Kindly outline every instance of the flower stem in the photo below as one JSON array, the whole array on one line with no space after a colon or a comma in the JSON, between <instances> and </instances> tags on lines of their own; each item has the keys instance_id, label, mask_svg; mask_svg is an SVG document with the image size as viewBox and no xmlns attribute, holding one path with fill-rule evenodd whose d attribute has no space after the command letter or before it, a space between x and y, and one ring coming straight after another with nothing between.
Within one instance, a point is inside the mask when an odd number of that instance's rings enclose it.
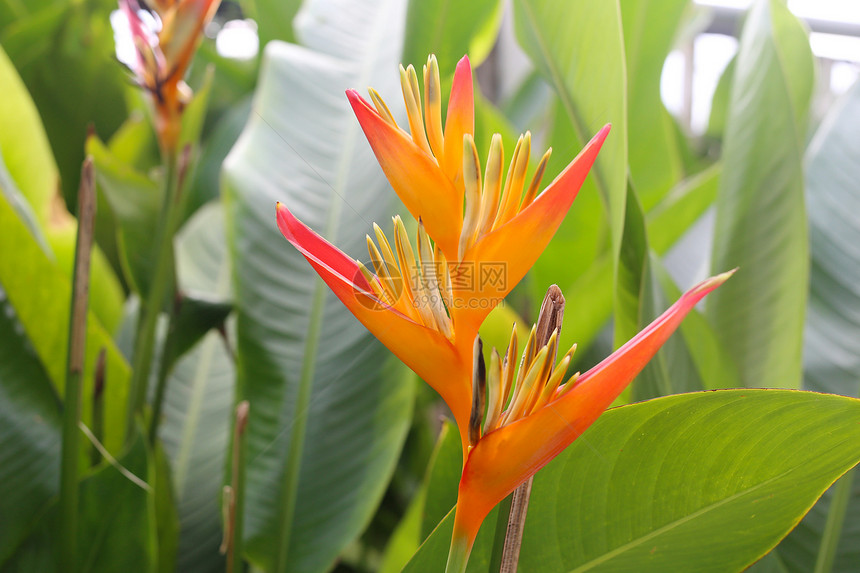
<instances>
[{"instance_id":1,"label":"flower stem","mask_svg":"<svg viewBox=\"0 0 860 573\"><path fill-rule=\"evenodd\" d=\"M176 153L167 153L165 161L164 191L162 207L156 230L156 241L154 253L155 267L149 286L149 292L141 306L134 348L127 418L126 443L130 442L134 434L136 417L142 416L154 353L156 329L160 312L174 288L173 279L173 238L181 216L179 170L177 169L178 157Z\"/></svg>"},{"instance_id":2,"label":"flower stem","mask_svg":"<svg viewBox=\"0 0 860 573\"><path fill-rule=\"evenodd\" d=\"M81 407L81 384L86 348L86 324L88 301L90 258L93 239L93 230L96 205L93 167L91 158L87 158L83 163L79 193L78 224L72 290L67 362L67 375L65 384L59 502L60 524L60 562L73 567L77 562L78 485L80 452L80 431L78 427Z\"/></svg>"},{"instance_id":3,"label":"flower stem","mask_svg":"<svg viewBox=\"0 0 860 573\"><path fill-rule=\"evenodd\" d=\"M238 404L236 411L233 441L230 511L229 516L229 539L227 539L227 573L241 573L243 569L243 544L244 488L245 464L245 431L247 424L249 412L249 403L246 399Z\"/></svg>"},{"instance_id":4,"label":"flower stem","mask_svg":"<svg viewBox=\"0 0 860 573\"><path fill-rule=\"evenodd\" d=\"M457 536L455 533L449 550L445 573L465 573L470 551L468 540L461 536Z\"/></svg>"}]
</instances>

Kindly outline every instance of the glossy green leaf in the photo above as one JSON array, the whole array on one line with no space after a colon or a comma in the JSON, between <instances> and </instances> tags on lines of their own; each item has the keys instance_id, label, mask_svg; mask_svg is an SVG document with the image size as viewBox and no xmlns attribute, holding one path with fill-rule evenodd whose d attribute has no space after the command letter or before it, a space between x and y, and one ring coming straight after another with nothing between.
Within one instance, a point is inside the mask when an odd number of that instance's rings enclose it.
<instances>
[{"instance_id":1,"label":"glossy green leaf","mask_svg":"<svg viewBox=\"0 0 860 573\"><path fill-rule=\"evenodd\" d=\"M824 120L807 148L806 159L807 202L809 217L812 261L808 313L804 344L804 387L810 390L854 396L860 395L860 285L855 250L860 239L859 194L856 183L860 173L860 148L856 136L860 123L860 84L856 84ZM824 568L819 571L847 572L855 569L860 555L856 541L860 535L860 482L855 475L852 483L842 484L842 480L828 492L777 550L791 571L813 571L825 552L832 556L832 569ZM837 520L828 531L827 525L830 518ZM846 488L841 497L836 494L839 487ZM838 511L846 512L840 520Z\"/></svg>"},{"instance_id":2,"label":"glossy green leaf","mask_svg":"<svg viewBox=\"0 0 860 573\"><path fill-rule=\"evenodd\" d=\"M531 496L519 567L526 571L740 571L761 557L784 536L831 483L860 460L860 401L837 396L782 390L728 390L671 396L610 410L558 457L537 474ZM414 557L406 571L442 571L452 518L450 514ZM475 551L479 556L486 551L479 536ZM471 564L468 571L488 571Z\"/></svg>"},{"instance_id":3,"label":"glossy green leaf","mask_svg":"<svg viewBox=\"0 0 860 573\"><path fill-rule=\"evenodd\" d=\"M721 342L735 359L742 384L751 387L796 387L800 384L802 339L809 271L809 252L802 163L807 111L813 84L813 61L805 31L800 23L779 0L758 0L748 17L741 40L728 114L714 236L712 273L740 267L733 279L707 299L706 310Z\"/></svg>"},{"instance_id":4,"label":"glossy green leaf","mask_svg":"<svg viewBox=\"0 0 860 573\"><path fill-rule=\"evenodd\" d=\"M554 89L575 135L575 144L555 149L570 160L587 141L606 123L612 123L612 131L603 146L591 174L609 208L614 253L618 253L623 226L627 171L627 136L626 79L620 10L617 3L582 0L514 0L514 16L517 39L535 66ZM564 223L558 234L567 232Z\"/></svg>"},{"instance_id":5,"label":"glossy green leaf","mask_svg":"<svg viewBox=\"0 0 860 573\"><path fill-rule=\"evenodd\" d=\"M660 84L664 62L671 49L688 0L620 0L627 75L629 139L629 170L645 212L667 191L682 178L682 168L671 118L661 101Z\"/></svg>"},{"instance_id":6,"label":"glossy green leaf","mask_svg":"<svg viewBox=\"0 0 860 573\"><path fill-rule=\"evenodd\" d=\"M340 2L325 20L304 19L296 32L307 47L269 43L250 121L226 162L223 174L227 200L227 225L237 308L237 360L241 399L249 400L252 413L247 431L246 554L253 563L273 570L283 538L281 523L289 525L288 546L281 547L287 571L327 571L340 551L366 527L383 493L409 425L414 386L405 382L404 370L324 286L302 256L286 242L275 226L275 203L282 200L301 220L353 256L361 256L371 220L387 226L395 199L343 95L345 89L374 85L383 94L397 89L397 60L402 30L395 25L406 6L394 1L384 2Z\"/></svg>"},{"instance_id":7,"label":"glossy green leaf","mask_svg":"<svg viewBox=\"0 0 860 573\"><path fill-rule=\"evenodd\" d=\"M59 482L60 432L60 403L46 371L39 360L0 283L0 420L0 480L3 484L4 493L0 500L0 513L3 517L0 527L0 568L31 529L57 494Z\"/></svg>"},{"instance_id":8,"label":"glossy green leaf","mask_svg":"<svg viewBox=\"0 0 860 573\"><path fill-rule=\"evenodd\" d=\"M116 8L108 2L62 2L45 8L13 23L2 32L0 39L10 59L14 62L38 109L58 167L64 196L70 206L75 205L81 164L84 158L84 142L91 126L102 139L107 139L126 118L125 91L128 85L127 72L116 60L110 14Z\"/></svg>"},{"instance_id":9,"label":"glossy green leaf","mask_svg":"<svg viewBox=\"0 0 860 573\"><path fill-rule=\"evenodd\" d=\"M67 347L69 305L71 300L71 286L69 277L51 261L19 218L4 196L0 193L0 226L3 230L3 251L0 257L0 281L26 332L58 393L62 394L64 388ZM87 320L87 338L83 384L82 417L85 423L89 423L92 402L93 378L96 359L101 349L106 349L105 424L105 443L109 450L118 451L122 440L129 368L110 337L91 311Z\"/></svg>"},{"instance_id":10,"label":"glossy green leaf","mask_svg":"<svg viewBox=\"0 0 860 573\"><path fill-rule=\"evenodd\" d=\"M436 54L440 70L440 75L444 78L452 74L458 61L467 53L474 68L480 65L489 53L495 43L501 21L503 3L499 0L474 0L460 4L450 0L409 0L402 60L404 67L411 63L421 76L421 66L425 64L429 54Z\"/></svg>"},{"instance_id":11,"label":"glossy green leaf","mask_svg":"<svg viewBox=\"0 0 860 573\"><path fill-rule=\"evenodd\" d=\"M178 557L175 570L188 573L224 571L224 559L218 551L222 536L221 517L221 488L224 478L225 457L230 441L231 416L234 403L235 364L225 341L219 333L210 332L177 363L170 375L164 402L164 418L160 427L160 437L170 461L180 525ZM178 235L176 243L177 271L180 288L219 300L229 299L231 293L229 260L226 248L223 211L220 204L212 203L197 212Z\"/></svg>"}]
</instances>

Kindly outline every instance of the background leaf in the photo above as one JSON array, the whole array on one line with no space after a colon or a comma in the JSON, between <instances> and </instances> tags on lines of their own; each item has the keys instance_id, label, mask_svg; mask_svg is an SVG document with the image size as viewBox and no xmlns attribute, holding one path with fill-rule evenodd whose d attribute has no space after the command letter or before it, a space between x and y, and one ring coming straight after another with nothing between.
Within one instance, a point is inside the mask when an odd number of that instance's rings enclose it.
<instances>
[{"instance_id":1,"label":"background leaf","mask_svg":"<svg viewBox=\"0 0 860 573\"><path fill-rule=\"evenodd\" d=\"M60 447L60 403L44 368L28 340L11 304L0 285L0 418L3 422L0 426L0 480L4 485L4 494L0 500L0 568L32 528L58 492Z\"/></svg>"},{"instance_id":2,"label":"background leaf","mask_svg":"<svg viewBox=\"0 0 860 573\"><path fill-rule=\"evenodd\" d=\"M218 332L209 332L191 351L179 360L170 376L164 401L164 419L160 427L159 434L170 462L180 526L176 570L189 573L224 571L224 559L218 550L222 536L220 500L225 458L230 442L231 415L234 402L235 363L226 342ZM180 289L223 300L231 297L231 274L225 239L223 210L220 203L210 203L197 212L178 235L176 243L177 271Z\"/></svg>"},{"instance_id":3,"label":"background leaf","mask_svg":"<svg viewBox=\"0 0 860 573\"><path fill-rule=\"evenodd\" d=\"M396 24L405 7L402 2L318 1L305 6L307 16L296 23L297 34L306 47L269 43L250 122L225 163L224 179L227 196L227 223L237 307L238 371L241 399L249 399L252 412L247 432L248 454L246 517L247 556L255 563L271 569L276 556L279 525L284 519L291 528L286 556L290 571L324 571L367 524L385 488L409 425L414 387L404 378L403 370L324 286L300 254L285 241L275 226L274 203L282 200L297 216L355 257L362 252L371 220L385 224L392 212L392 193L375 161L343 94L344 89L374 85L383 94L397 90L397 60L402 31ZM296 502L291 515L287 500ZM325 19L310 16L325 13Z\"/></svg>"},{"instance_id":4,"label":"background leaf","mask_svg":"<svg viewBox=\"0 0 860 573\"><path fill-rule=\"evenodd\" d=\"M603 146L590 176L594 180L609 208L614 250L618 251L623 226L627 155L626 83L620 11L617 4L612 2L590 2L586 0L517 0L513 3L517 39L536 68L555 91L575 136L576 145L563 145L555 150L570 159L606 123L613 123L612 131ZM564 223L559 231L563 237L566 232ZM589 58L577 57L588 52ZM546 285L538 285L540 291Z\"/></svg>"},{"instance_id":5,"label":"background leaf","mask_svg":"<svg viewBox=\"0 0 860 573\"><path fill-rule=\"evenodd\" d=\"M739 266L736 276L706 301L707 314L726 349L735 358L741 382L748 387L796 387L800 384L802 335L809 267L807 223L803 192L802 154L813 75L813 59L804 29L783 3L775 0L759 0L749 14L741 39L728 114L714 236L712 275Z\"/></svg>"},{"instance_id":6,"label":"background leaf","mask_svg":"<svg viewBox=\"0 0 860 573\"><path fill-rule=\"evenodd\" d=\"M856 84L824 120L807 149L806 156L807 205L809 214L811 258L812 262L808 312L804 342L804 386L809 390L855 396L860 395L860 293L856 248L860 237L860 197L856 183L860 173L860 146L856 137L860 124L860 84ZM778 548L778 552L790 571L812 571L816 566L817 554L822 551L827 521L833 511L846 510L845 518L837 522L827 535L832 536L833 572L847 572L855 569L860 555L856 541L860 535L860 484L855 476L845 498L840 500L834 496L838 484L828 492Z\"/></svg>"},{"instance_id":7,"label":"background leaf","mask_svg":"<svg viewBox=\"0 0 860 573\"><path fill-rule=\"evenodd\" d=\"M474 0L460 4L452 0L410 0L408 6L402 60L403 66L414 65L419 77L429 54L436 54L442 80L452 74L458 61L465 55L469 55L473 68L479 66L489 53L495 42L501 21L503 4L500 0Z\"/></svg>"}]
</instances>

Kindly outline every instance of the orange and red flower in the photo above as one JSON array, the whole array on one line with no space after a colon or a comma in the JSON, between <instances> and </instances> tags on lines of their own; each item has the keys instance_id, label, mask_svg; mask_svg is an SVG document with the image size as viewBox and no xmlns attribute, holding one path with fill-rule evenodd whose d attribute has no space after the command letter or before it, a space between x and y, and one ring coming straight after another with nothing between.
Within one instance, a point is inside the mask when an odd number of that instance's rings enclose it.
<instances>
[{"instance_id":1,"label":"orange and red flower","mask_svg":"<svg viewBox=\"0 0 860 573\"><path fill-rule=\"evenodd\" d=\"M191 90L183 80L197 46L202 36L203 27L212 19L221 0L143 0L151 14L144 18L139 0L119 0L119 5L128 20L136 53L136 64L133 69L138 83L151 94L156 113L156 129L162 149L173 150L178 142L180 130L180 117L191 96Z\"/></svg>"}]
</instances>

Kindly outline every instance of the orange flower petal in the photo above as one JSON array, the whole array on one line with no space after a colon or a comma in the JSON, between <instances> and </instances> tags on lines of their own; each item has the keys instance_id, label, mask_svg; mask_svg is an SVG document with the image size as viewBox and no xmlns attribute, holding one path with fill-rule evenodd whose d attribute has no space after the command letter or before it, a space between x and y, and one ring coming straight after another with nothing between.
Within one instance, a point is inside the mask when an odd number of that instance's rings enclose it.
<instances>
[{"instance_id":1,"label":"orange flower petal","mask_svg":"<svg viewBox=\"0 0 860 573\"><path fill-rule=\"evenodd\" d=\"M444 133L444 157L441 161L442 168L447 177L452 181L457 189L460 203L462 202L464 189L462 178L463 157L463 137L467 134L474 135L474 101L472 71L468 56L464 56L458 63L455 72L449 100Z\"/></svg>"},{"instance_id":2,"label":"orange flower petal","mask_svg":"<svg viewBox=\"0 0 860 573\"><path fill-rule=\"evenodd\" d=\"M451 372L470 372L471 366L461 366L463 360L454 345L440 333L415 322L396 310L387 306L371 294L370 286L361 273L356 262L301 222L283 204L277 203L277 224L284 236L308 261L327 285L360 322L408 366L437 391L455 415L458 421L468 419L471 396L470 381L457 379Z\"/></svg>"},{"instance_id":3,"label":"orange flower petal","mask_svg":"<svg viewBox=\"0 0 860 573\"><path fill-rule=\"evenodd\" d=\"M456 255L462 220L462 191L458 193L454 186L439 166L434 158L419 148L407 133L383 119L371 105L358 95L355 90L347 90L347 95L355 113L384 173L406 207L416 219L421 218L428 232L440 246L447 258Z\"/></svg>"},{"instance_id":4,"label":"orange flower petal","mask_svg":"<svg viewBox=\"0 0 860 573\"><path fill-rule=\"evenodd\" d=\"M572 389L531 415L485 435L470 452L461 479L458 497L457 516L460 532L475 532L491 509L521 483L549 462L584 432L605 410L644 367L675 330L689 311L706 295L728 279L734 270L706 280L685 293L676 303L627 343L582 376Z\"/></svg>"}]
</instances>

